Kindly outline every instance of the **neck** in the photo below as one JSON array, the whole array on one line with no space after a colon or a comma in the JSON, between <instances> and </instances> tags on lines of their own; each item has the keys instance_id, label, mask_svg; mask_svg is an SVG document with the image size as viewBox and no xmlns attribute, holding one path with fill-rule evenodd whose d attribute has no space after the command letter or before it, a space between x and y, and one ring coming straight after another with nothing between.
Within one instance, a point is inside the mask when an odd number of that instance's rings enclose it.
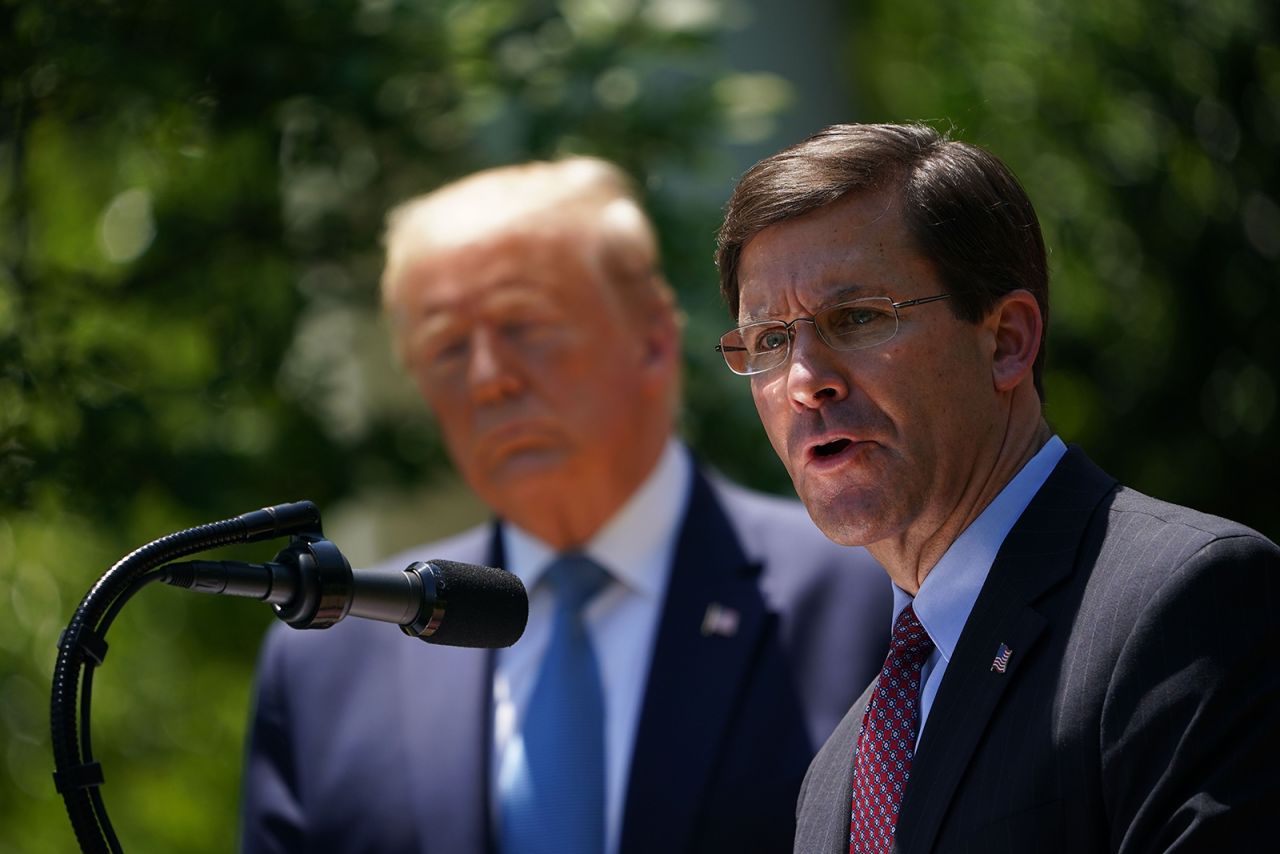
<instances>
[{"instance_id":1,"label":"neck","mask_svg":"<svg viewBox=\"0 0 1280 854\"><path fill-rule=\"evenodd\" d=\"M586 545L616 516L653 473L663 454L668 438L667 433L655 436L641 448L635 448L611 467L606 478L585 478L566 484L560 481L553 490L525 496L513 504L503 516L558 552L577 550Z\"/></svg>"},{"instance_id":2,"label":"neck","mask_svg":"<svg viewBox=\"0 0 1280 854\"><path fill-rule=\"evenodd\" d=\"M967 483L957 499L937 520L917 520L902 536L869 545L868 550L883 566L894 584L912 596L916 595L928 574L955 541L982 513L1017 474L1051 438L1052 432L1038 412L1038 401L1035 416L1018 424L1010 423L1002 435L1002 441L987 454L981 456L973 478Z\"/></svg>"}]
</instances>

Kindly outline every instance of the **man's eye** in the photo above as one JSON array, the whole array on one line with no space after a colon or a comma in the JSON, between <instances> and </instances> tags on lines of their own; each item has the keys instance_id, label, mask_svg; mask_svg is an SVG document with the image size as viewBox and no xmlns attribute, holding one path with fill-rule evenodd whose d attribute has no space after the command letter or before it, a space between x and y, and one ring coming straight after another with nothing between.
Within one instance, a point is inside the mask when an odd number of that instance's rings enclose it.
<instances>
[{"instance_id":1,"label":"man's eye","mask_svg":"<svg viewBox=\"0 0 1280 854\"><path fill-rule=\"evenodd\" d=\"M565 324L537 317L523 317L504 322L498 328L498 333L504 341L520 346L529 346L555 339L564 333Z\"/></svg>"},{"instance_id":2,"label":"man's eye","mask_svg":"<svg viewBox=\"0 0 1280 854\"><path fill-rule=\"evenodd\" d=\"M766 352L787 347L788 335L786 329L774 328L759 331L749 341L749 349L754 352Z\"/></svg>"},{"instance_id":3,"label":"man's eye","mask_svg":"<svg viewBox=\"0 0 1280 854\"><path fill-rule=\"evenodd\" d=\"M864 331L866 327L877 324L887 319L890 315L879 309L862 306L847 306L834 309L826 314L825 319L827 332L838 336L840 335L857 334Z\"/></svg>"},{"instance_id":4,"label":"man's eye","mask_svg":"<svg viewBox=\"0 0 1280 854\"><path fill-rule=\"evenodd\" d=\"M425 362L435 365L447 364L458 360L465 356L467 345L467 338L460 336L434 334L436 335L420 335L417 344L417 351Z\"/></svg>"},{"instance_id":5,"label":"man's eye","mask_svg":"<svg viewBox=\"0 0 1280 854\"><path fill-rule=\"evenodd\" d=\"M456 358L460 357L465 353L467 346L466 339L462 338L455 338L446 340L439 343L436 349L436 354L437 358Z\"/></svg>"},{"instance_id":6,"label":"man's eye","mask_svg":"<svg viewBox=\"0 0 1280 854\"><path fill-rule=\"evenodd\" d=\"M500 328L500 334L504 339L512 341L518 341L536 335L539 329L538 324L527 320L513 320L502 324Z\"/></svg>"}]
</instances>

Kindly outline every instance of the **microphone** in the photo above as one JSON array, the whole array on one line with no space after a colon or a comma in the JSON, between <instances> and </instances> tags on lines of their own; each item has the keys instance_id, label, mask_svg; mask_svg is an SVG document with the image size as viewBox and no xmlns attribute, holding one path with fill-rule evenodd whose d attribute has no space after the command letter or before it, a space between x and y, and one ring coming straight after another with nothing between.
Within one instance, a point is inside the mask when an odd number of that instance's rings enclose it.
<instances>
[{"instance_id":1,"label":"microphone","mask_svg":"<svg viewBox=\"0 0 1280 854\"><path fill-rule=\"evenodd\" d=\"M259 564L228 561L191 561L169 564L161 569L161 580L171 585L206 593L258 599L270 603L279 619L298 629L327 628L349 615L398 624L404 633L432 644L478 648L508 647L521 637L528 619L528 597L520 578L501 569L440 559L413 562L401 572L353 569L330 541L311 535L298 535L271 563Z\"/></svg>"},{"instance_id":2,"label":"microphone","mask_svg":"<svg viewBox=\"0 0 1280 854\"><path fill-rule=\"evenodd\" d=\"M353 570L353 594L348 615L398 624L404 633L434 644L465 647L496 648L511 646L521 637L527 623L529 598L519 577L500 569L440 559L412 563L400 573L381 571Z\"/></svg>"}]
</instances>

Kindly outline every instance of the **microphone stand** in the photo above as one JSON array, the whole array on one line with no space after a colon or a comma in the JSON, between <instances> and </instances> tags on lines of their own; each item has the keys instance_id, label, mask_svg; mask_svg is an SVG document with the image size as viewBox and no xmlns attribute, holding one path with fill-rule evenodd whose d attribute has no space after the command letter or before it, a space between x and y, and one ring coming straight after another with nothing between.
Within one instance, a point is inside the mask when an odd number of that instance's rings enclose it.
<instances>
[{"instance_id":1,"label":"microphone stand","mask_svg":"<svg viewBox=\"0 0 1280 854\"><path fill-rule=\"evenodd\" d=\"M106 659L106 632L126 602L150 582L170 579L175 569L163 566L171 560L215 547L292 536L291 544L276 557L290 561L299 571L299 596L292 597L288 609L276 608L277 614L295 628L324 628L343 618L350 597L352 570L336 548L322 537L319 511L313 503L304 501L266 508L171 534L145 545L118 561L86 594L59 638L59 652L53 675L51 701L51 733L55 764L54 783L63 800L82 852L122 852L99 791L104 779L101 766L93 757L90 729L90 703L94 670Z\"/></svg>"}]
</instances>

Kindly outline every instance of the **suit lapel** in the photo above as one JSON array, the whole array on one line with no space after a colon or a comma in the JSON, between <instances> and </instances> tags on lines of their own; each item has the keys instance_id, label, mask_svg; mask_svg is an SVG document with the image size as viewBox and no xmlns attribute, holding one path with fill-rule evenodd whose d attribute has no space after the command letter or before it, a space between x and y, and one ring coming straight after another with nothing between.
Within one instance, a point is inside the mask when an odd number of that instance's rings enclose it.
<instances>
[{"instance_id":1,"label":"suit lapel","mask_svg":"<svg viewBox=\"0 0 1280 854\"><path fill-rule=\"evenodd\" d=\"M1033 650L1046 625L1032 603L1073 573L1077 551L1087 524L1099 502L1116 483L1094 466L1078 448L1068 451L1012 529L1001 548L964 629L929 714L894 836L896 852L930 851L960 781L1004 691L1017 679L1019 668ZM992 667L1002 645L1013 651L1003 674Z\"/></svg>"},{"instance_id":2,"label":"suit lapel","mask_svg":"<svg viewBox=\"0 0 1280 854\"><path fill-rule=\"evenodd\" d=\"M406 637L396 650L401 657L400 706L401 732L418 827L420 851L451 850L482 853L493 850L490 814L490 774L492 751L492 692L494 653L490 650L434 646ZM504 564L498 528L495 524L487 554L459 555L450 558L500 567Z\"/></svg>"},{"instance_id":3,"label":"suit lapel","mask_svg":"<svg viewBox=\"0 0 1280 854\"><path fill-rule=\"evenodd\" d=\"M754 581L760 567L750 564L709 483L695 470L690 501L676 550L633 751L620 848L621 853L687 850L701 798L720 751L727 725L769 614ZM655 805L665 805L660 814L655 814Z\"/></svg>"},{"instance_id":4,"label":"suit lapel","mask_svg":"<svg viewBox=\"0 0 1280 854\"><path fill-rule=\"evenodd\" d=\"M811 767L799 808L796 851L843 854L849 850L854 769L854 760L860 731L866 708L879 682L878 674L853 706L824 746Z\"/></svg>"}]
</instances>

